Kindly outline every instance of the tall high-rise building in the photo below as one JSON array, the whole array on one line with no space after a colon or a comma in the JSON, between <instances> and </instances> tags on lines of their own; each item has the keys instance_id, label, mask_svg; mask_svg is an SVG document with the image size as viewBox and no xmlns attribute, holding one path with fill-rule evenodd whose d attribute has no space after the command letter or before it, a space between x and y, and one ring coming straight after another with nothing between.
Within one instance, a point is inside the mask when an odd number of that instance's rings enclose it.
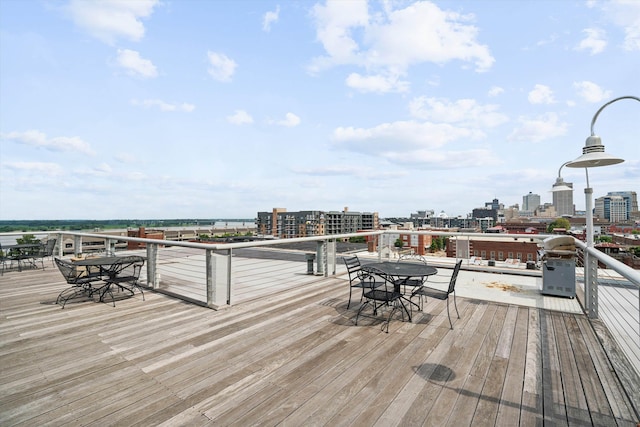
<instances>
[{"instance_id":1,"label":"tall high-rise building","mask_svg":"<svg viewBox=\"0 0 640 427\"><path fill-rule=\"evenodd\" d=\"M606 219L612 222L620 222L630 220L632 212L636 212L638 209L637 196L636 192L630 191L622 192L609 192L606 196L600 197L595 200L594 215L600 218Z\"/></svg>"},{"instance_id":2,"label":"tall high-rise building","mask_svg":"<svg viewBox=\"0 0 640 427\"><path fill-rule=\"evenodd\" d=\"M638 206L637 193L634 191L616 191L614 192L608 192L607 196L619 196L626 200L627 204L626 208L627 210L627 219L631 218L631 212L638 212Z\"/></svg>"},{"instance_id":3,"label":"tall high-rise building","mask_svg":"<svg viewBox=\"0 0 640 427\"><path fill-rule=\"evenodd\" d=\"M538 194L534 194L530 191L527 195L523 196L523 206L522 210L524 211L533 212L540 206L540 197Z\"/></svg>"},{"instance_id":4,"label":"tall high-rise building","mask_svg":"<svg viewBox=\"0 0 640 427\"><path fill-rule=\"evenodd\" d=\"M573 191L573 183L565 182L562 177L558 177L552 189L553 195L553 205L558 216L574 216Z\"/></svg>"}]
</instances>

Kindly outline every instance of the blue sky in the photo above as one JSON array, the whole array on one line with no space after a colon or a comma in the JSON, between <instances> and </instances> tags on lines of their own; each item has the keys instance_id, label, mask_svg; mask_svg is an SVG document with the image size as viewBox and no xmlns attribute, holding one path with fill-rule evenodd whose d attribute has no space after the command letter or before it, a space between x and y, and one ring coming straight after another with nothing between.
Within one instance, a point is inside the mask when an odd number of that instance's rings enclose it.
<instances>
[{"instance_id":1,"label":"blue sky","mask_svg":"<svg viewBox=\"0 0 640 427\"><path fill-rule=\"evenodd\" d=\"M534 191L547 203L560 165L580 155L594 114L607 100L626 95L640 96L640 1L359 1L308 2L304 1L35 1L1 0L0 13L0 219L216 218L225 217L249 218L272 209L377 211L382 216L405 216L424 208L462 216L496 197L507 206L522 203L522 196ZM596 198L610 191L640 191L640 103L624 99L605 108L594 126L608 152L627 160L616 166L590 169L589 178ZM585 170L562 168L562 177L573 184L576 208L584 209Z\"/></svg>"}]
</instances>

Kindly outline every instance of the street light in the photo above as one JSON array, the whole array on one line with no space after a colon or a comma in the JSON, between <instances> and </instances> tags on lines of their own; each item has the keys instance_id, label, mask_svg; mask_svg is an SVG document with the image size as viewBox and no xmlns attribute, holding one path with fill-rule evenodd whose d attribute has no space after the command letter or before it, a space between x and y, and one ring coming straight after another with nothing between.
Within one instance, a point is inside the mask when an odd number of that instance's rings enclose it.
<instances>
[{"instance_id":1,"label":"street light","mask_svg":"<svg viewBox=\"0 0 640 427\"><path fill-rule=\"evenodd\" d=\"M586 140L582 155L576 159L565 164L567 167L576 168L585 168L587 187L585 188L586 206L587 246L593 246L593 227L592 202L592 190L590 187L588 177L588 168L606 166L622 163L625 160L606 153L600 137L594 134L594 125L599 115L603 109L615 102L625 99L632 99L640 102L640 98L635 96L623 96L614 99L606 103L597 110L591 122L591 135Z\"/></svg>"},{"instance_id":2,"label":"street light","mask_svg":"<svg viewBox=\"0 0 640 427\"><path fill-rule=\"evenodd\" d=\"M625 160L606 153L600 137L594 134L594 125L599 115L603 109L615 102L625 99L632 99L640 102L640 98L635 96L623 96L614 99L606 103L599 108L595 114L591 122L591 135L586 140L582 155L576 159L565 164L567 167L576 168L585 168L587 186L584 191L585 195L586 223L586 237L587 251L585 251L585 298L590 317L597 317L597 304L594 303L597 298L597 287L594 280L592 284L591 275L591 265L588 253L588 249L593 247L593 225L592 190L589 185L588 168L593 167L607 166L621 163Z\"/></svg>"},{"instance_id":3,"label":"street light","mask_svg":"<svg viewBox=\"0 0 640 427\"><path fill-rule=\"evenodd\" d=\"M560 167L558 171L558 176L555 183L552 187L551 192L569 191L573 191L573 188L568 186L564 181L561 175L561 168L567 165L572 162L564 162Z\"/></svg>"}]
</instances>

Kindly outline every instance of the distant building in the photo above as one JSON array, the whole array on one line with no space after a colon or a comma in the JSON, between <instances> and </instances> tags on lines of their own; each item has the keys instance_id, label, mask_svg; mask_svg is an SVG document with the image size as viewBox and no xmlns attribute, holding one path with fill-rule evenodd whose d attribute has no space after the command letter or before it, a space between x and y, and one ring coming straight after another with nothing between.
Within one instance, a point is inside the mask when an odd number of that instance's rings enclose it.
<instances>
[{"instance_id":1,"label":"distant building","mask_svg":"<svg viewBox=\"0 0 640 427\"><path fill-rule=\"evenodd\" d=\"M549 218L554 218L560 216L557 212L555 206L551 203L545 203L545 204L538 206L538 207L535 212L535 216Z\"/></svg>"},{"instance_id":2,"label":"distant building","mask_svg":"<svg viewBox=\"0 0 640 427\"><path fill-rule=\"evenodd\" d=\"M275 208L270 212L258 212L256 220L257 233L282 238L290 238L353 233L363 230L374 230L379 228L379 222L378 213L365 213L350 211L346 208L342 211L319 211L321 210L289 212L284 208Z\"/></svg>"},{"instance_id":3,"label":"distant building","mask_svg":"<svg viewBox=\"0 0 640 427\"><path fill-rule=\"evenodd\" d=\"M498 211L494 209L488 208L475 208L472 212L472 217L477 220L478 219L491 218L495 221L497 221L498 215Z\"/></svg>"},{"instance_id":4,"label":"distant building","mask_svg":"<svg viewBox=\"0 0 640 427\"><path fill-rule=\"evenodd\" d=\"M552 191L553 193L553 205L558 216L574 216L573 190L573 183L565 182L562 177L558 177L553 185Z\"/></svg>"},{"instance_id":5,"label":"distant building","mask_svg":"<svg viewBox=\"0 0 640 427\"><path fill-rule=\"evenodd\" d=\"M447 240L447 246L446 251L447 257L456 257L462 254L478 259L503 261L507 259L516 259L522 262L531 261L536 261L538 254L538 241L532 238L522 237L514 237L512 240L487 236L475 236L471 238L451 236Z\"/></svg>"},{"instance_id":6,"label":"distant building","mask_svg":"<svg viewBox=\"0 0 640 427\"><path fill-rule=\"evenodd\" d=\"M430 224L430 220L434 217L435 213L434 210L419 210L415 213L410 214L410 219L413 223L415 227L421 227Z\"/></svg>"},{"instance_id":7,"label":"distant building","mask_svg":"<svg viewBox=\"0 0 640 427\"><path fill-rule=\"evenodd\" d=\"M626 222L631 216L633 199L632 198L631 192L617 192L615 193L609 193L605 196L597 198L595 199L594 216L600 218L608 220L613 223L618 222Z\"/></svg>"},{"instance_id":8,"label":"distant building","mask_svg":"<svg viewBox=\"0 0 640 427\"><path fill-rule=\"evenodd\" d=\"M610 192L605 196L596 199L594 215L603 219L607 219L611 222L622 222L627 221L637 216L638 208L637 193L634 191L619 191L615 192Z\"/></svg>"},{"instance_id":9,"label":"distant building","mask_svg":"<svg viewBox=\"0 0 640 427\"><path fill-rule=\"evenodd\" d=\"M535 212L538 207L540 206L541 202L540 196L538 194L534 194L530 191L527 195L523 196L523 204L522 211L526 211Z\"/></svg>"}]
</instances>

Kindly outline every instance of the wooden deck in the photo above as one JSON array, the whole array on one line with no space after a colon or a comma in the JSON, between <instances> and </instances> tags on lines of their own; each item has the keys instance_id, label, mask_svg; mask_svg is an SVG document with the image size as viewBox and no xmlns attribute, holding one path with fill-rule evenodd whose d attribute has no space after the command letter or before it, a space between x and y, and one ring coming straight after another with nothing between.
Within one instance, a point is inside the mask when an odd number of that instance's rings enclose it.
<instances>
[{"instance_id":1,"label":"wooden deck","mask_svg":"<svg viewBox=\"0 0 640 427\"><path fill-rule=\"evenodd\" d=\"M357 304L346 310L348 288L345 277L319 280L216 311L146 290L146 302L139 295L110 304L88 302L70 303L64 310L54 304L57 294L66 287L58 271L50 266L44 271L7 272L0 280L0 426L91 425L165 425L214 426L226 425L339 426L496 425L501 426L562 425L635 426L639 419L617 379L586 317L579 315L458 298L461 318L454 321L454 330L450 330L443 301L430 301L411 323L393 320L386 335L377 319L364 319L354 326Z\"/></svg>"}]
</instances>

